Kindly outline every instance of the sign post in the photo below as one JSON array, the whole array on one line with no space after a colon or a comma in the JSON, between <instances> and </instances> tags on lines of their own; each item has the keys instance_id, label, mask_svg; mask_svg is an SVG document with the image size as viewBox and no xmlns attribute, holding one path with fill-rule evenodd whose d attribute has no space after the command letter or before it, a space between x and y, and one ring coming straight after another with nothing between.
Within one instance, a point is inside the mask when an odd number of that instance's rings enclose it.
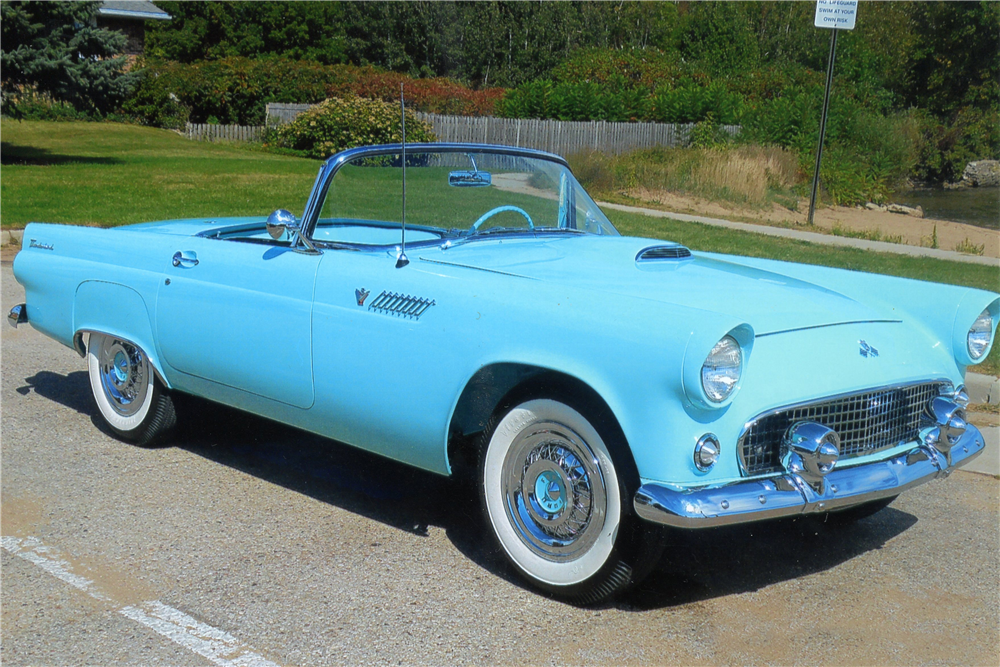
<instances>
[{"instance_id":1,"label":"sign post","mask_svg":"<svg viewBox=\"0 0 1000 667\"><path fill-rule=\"evenodd\" d=\"M817 0L814 21L814 27L831 29L830 49L828 59L828 66L818 145L807 221L809 225L813 224L821 161L825 135L836 50L837 37L839 30L852 30L855 26L857 14L858 0Z\"/></svg>"}]
</instances>

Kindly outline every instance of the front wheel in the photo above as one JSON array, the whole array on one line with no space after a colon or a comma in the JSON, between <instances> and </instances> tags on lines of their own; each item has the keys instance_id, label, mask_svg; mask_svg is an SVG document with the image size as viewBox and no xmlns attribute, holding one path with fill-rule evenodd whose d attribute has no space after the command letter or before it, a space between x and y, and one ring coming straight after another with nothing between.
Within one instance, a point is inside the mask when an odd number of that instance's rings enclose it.
<instances>
[{"instance_id":1,"label":"front wheel","mask_svg":"<svg viewBox=\"0 0 1000 667\"><path fill-rule=\"evenodd\" d=\"M537 398L517 403L494 417L484 434L484 451L481 462L481 497L486 521L506 559L530 582L562 599L586 605L615 596L650 571L662 549L652 527L642 526L631 510L631 496L638 484L637 475L626 467L624 443L615 438L610 428L601 433L576 407L552 398Z\"/></svg>"},{"instance_id":2,"label":"front wheel","mask_svg":"<svg viewBox=\"0 0 1000 667\"><path fill-rule=\"evenodd\" d=\"M107 335L92 333L88 342L88 364L90 383L97 408L108 427L123 440L142 446L150 446L166 437L176 424L176 415L171 397L156 377L148 358L143 350L130 342Z\"/></svg>"}]
</instances>

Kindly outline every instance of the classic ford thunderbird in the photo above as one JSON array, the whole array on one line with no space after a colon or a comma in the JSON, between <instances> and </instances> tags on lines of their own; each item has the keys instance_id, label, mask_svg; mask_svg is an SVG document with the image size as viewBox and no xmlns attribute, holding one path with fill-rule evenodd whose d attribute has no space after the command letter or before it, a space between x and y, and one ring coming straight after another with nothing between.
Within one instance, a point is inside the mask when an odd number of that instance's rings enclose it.
<instances>
[{"instance_id":1,"label":"classic ford thunderbird","mask_svg":"<svg viewBox=\"0 0 1000 667\"><path fill-rule=\"evenodd\" d=\"M27 300L8 314L12 325L26 323L86 357L97 410L118 437L140 445L167 440L177 419L173 398L179 391L268 417L442 475L469 474L479 489L485 528L511 564L537 588L578 603L595 602L619 593L653 569L663 545L664 526L691 529L795 515L851 519L879 510L904 490L948 474L983 451L983 436L965 420L964 372L989 354L1000 310L997 293L835 269L698 252L675 243L621 236L558 156L518 148L465 144L371 146L342 152L324 162L300 217L280 209L266 218L196 218L101 229L31 223L13 267Z\"/></svg>"}]
</instances>

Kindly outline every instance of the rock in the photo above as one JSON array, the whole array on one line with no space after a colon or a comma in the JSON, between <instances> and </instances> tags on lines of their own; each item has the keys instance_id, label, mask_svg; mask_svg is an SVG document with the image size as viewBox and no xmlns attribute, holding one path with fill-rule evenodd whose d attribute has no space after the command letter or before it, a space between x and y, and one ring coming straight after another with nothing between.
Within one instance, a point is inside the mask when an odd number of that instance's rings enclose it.
<instances>
[{"instance_id":1,"label":"rock","mask_svg":"<svg viewBox=\"0 0 1000 667\"><path fill-rule=\"evenodd\" d=\"M919 206L915 208L897 204L890 204L884 208L890 212L909 215L914 217L923 218L923 212L922 207Z\"/></svg>"},{"instance_id":2,"label":"rock","mask_svg":"<svg viewBox=\"0 0 1000 667\"><path fill-rule=\"evenodd\" d=\"M996 160L981 160L968 163L963 173L961 181L962 183L972 187L991 187L1000 186L1000 161Z\"/></svg>"}]
</instances>

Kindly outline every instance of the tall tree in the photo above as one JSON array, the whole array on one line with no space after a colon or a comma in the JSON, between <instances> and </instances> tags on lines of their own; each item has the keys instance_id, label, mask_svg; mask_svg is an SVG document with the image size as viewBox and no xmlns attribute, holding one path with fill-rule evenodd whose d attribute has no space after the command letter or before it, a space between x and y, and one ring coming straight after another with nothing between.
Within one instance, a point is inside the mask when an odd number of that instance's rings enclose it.
<instances>
[{"instance_id":1,"label":"tall tree","mask_svg":"<svg viewBox=\"0 0 1000 667\"><path fill-rule=\"evenodd\" d=\"M5 96L27 86L71 104L79 110L102 113L112 110L127 95L133 78L124 72L127 61L121 54L126 46L126 38L119 32L95 27L94 22L100 2L54 2L32 1L16 2L4 1L0 7L2 86Z\"/></svg>"}]
</instances>

